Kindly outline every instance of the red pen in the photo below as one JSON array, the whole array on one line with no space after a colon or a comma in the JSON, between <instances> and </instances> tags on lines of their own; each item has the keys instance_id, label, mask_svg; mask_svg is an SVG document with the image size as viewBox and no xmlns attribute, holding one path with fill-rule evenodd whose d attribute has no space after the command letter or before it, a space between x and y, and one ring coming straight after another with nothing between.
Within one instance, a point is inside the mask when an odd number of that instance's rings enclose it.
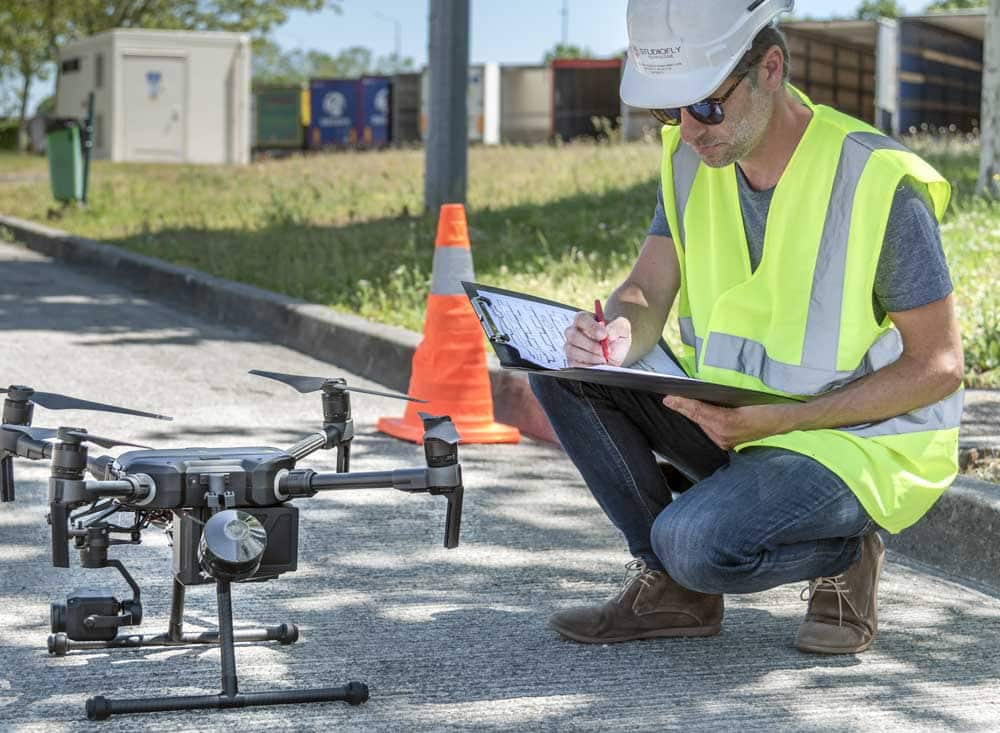
<instances>
[{"instance_id":1,"label":"red pen","mask_svg":"<svg viewBox=\"0 0 1000 733\"><path fill-rule=\"evenodd\" d=\"M595 299L594 306L594 317L597 322L602 325L605 325L603 310L600 299ZM606 336L600 343L605 361L609 362L609 357L608 340Z\"/></svg>"}]
</instances>

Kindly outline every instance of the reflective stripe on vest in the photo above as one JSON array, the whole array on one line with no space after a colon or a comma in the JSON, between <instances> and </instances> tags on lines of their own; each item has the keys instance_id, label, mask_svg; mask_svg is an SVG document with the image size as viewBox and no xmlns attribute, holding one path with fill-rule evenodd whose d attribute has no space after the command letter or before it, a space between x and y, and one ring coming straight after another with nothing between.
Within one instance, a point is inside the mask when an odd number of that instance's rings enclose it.
<instances>
[{"instance_id":1,"label":"reflective stripe on vest","mask_svg":"<svg viewBox=\"0 0 1000 733\"><path fill-rule=\"evenodd\" d=\"M680 317L678 320L681 339L682 343L694 349L695 351L695 364L699 363L701 349L703 340L696 336L693 319L689 317Z\"/></svg>"},{"instance_id":2,"label":"reflective stripe on vest","mask_svg":"<svg viewBox=\"0 0 1000 733\"><path fill-rule=\"evenodd\" d=\"M959 390L948 397L932 405L915 410L907 414L869 425L849 427L840 429L857 436L865 438L959 428L963 412L964 402L964 392Z\"/></svg>"},{"instance_id":3,"label":"reflective stripe on vest","mask_svg":"<svg viewBox=\"0 0 1000 733\"><path fill-rule=\"evenodd\" d=\"M700 159L693 149L682 142L674 152L672 166L675 203L678 217L679 239L680 246L684 248L686 240L684 222L684 213L700 163Z\"/></svg>"}]
</instances>

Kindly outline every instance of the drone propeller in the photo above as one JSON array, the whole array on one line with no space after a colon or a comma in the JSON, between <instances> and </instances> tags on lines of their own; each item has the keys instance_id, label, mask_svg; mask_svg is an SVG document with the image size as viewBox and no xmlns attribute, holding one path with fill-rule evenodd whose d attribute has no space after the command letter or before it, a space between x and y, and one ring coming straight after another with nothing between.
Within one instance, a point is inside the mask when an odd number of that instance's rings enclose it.
<instances>
[{"instance_id":1,"label":"drone propeller","mask_svg":"<svg viewBox=\"0 0 1000 733\"><path fill-rule=\"evenodd\" d=\"M37 441L49 440L53 438L75 442L87 442L106 448L111 448L117 446L124 446L148 449L150 447L120 440L94 435L81 428L66 428L54 429L30 426L12 425L2 425L2 429L21 433Z\"/></svg>"},{"instance_id":2,"label":"drone propeller","mask_svg":"<svg viewBox=\"0 0 1000 733\"><path fill-rule=\"evenodd\" d=\"M255 370L250 370L248 373L282 382L294 388L301 393L310 393L328 387L338 390L363 393L405 400L420 403L426 403L427 401L403 395L356 387L348 387L345 380L297 375Z\"/></svg>"},{"instance_id":3,"label":"drone propeller","mask_svg":"<svg viewBox=\"0 0 1000 733\"><path fill-rule=\"evenodd\" d=\"M16 432L27 436L36 441L43 441L55 437L57 431L51 429L31 426L13 425L3 424L0 428L3 430Z\"/></svg>"},{"instance_id":4,"label":"drone propeller","mask_svg":"<svg viewBox=\"0 0 1000 733\"><path fill-rule=\"evenodd\" d=\"M17 402L31 402L47 409L54 410L64 410L73 409L106 412L144 417L170 421L172 417L101 403L76 398L54 393L36 391L30 387L18 385L12 385L8 388L0 389L0 394L8 394L8 399Z\"/></svg>"},{"instance_id":5,"label":"drone propeller","mask_svg":"<svg viewBox=\"0 0 1000 733\"><path fill-rule=\"evenodd\" d=\"M78 439L82 442L88 442L106 448L112 448L118 446L151 449L149 446L142 445L116 439L104 437L92 434L83 429L71 429L62 428L57 433L56 437L62 440L71 439Z\"/></svg>"}]
</instances>

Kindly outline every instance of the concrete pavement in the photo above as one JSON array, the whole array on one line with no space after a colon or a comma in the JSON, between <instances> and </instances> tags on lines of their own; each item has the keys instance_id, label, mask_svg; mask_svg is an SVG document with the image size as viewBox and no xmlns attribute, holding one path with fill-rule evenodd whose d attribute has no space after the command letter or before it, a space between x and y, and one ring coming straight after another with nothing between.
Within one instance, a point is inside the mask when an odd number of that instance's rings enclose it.
<instances>
[{"instance_id":1,"label":"concrete pavement","mask_svg":"<svg viewBox=\"0 0 1000 733\"><path fill-rule=\"evenodd\" d=\"M218 653L211 649L120 650L47 656L48 604L81 587L106 585L122 593L121 583L112 571L58 570L49 565L44 463L16 462L19 502L0 506L0 649L0 729L15 731L137 730L622 730L996 730L1000 714L1000 592L955 579L891 553L881 589L881 635L870 653L834 659L801 655L790 644L804 608L795 586L728 600L726 628L720 637L595 647L562 642L544 626L544 617L555 609L605 598L615 590L627 557L617 533L606 522L564 455L549 445L528 440L517 446L462 446L461 455L467 490L462 543L456 551L442 549L444 501L385 490L326 495L302 502L300 570L269 583L234 588L237 628L290 621L304 629L301 642L288 647L249 644L236 650L242 690L313 687L359 680L372 685L372 700L358 708L333 704L113 718L102 725L86 722L82 705L89 695L211 694L219 689ZM0 339L0 380L172 414L176 423L158 423L97 413L36 411L35 424L81 423L94 432L162 446L288 444L320 424L319 399L245 374L251 368L343 377L360 386L378 386L353 373L262 340L256 333L181 311L16 247L0 245ZM420 450L373 432L378 415L400 413L403 404L360 394L353 399L358 433L352 458L355 471L421 465ZM115 549L143 587L146 632L163 629L168 614L169 553L164 536L152 530L141 547ZM190 592L186 621L192 629L215 627L214 597L204 588ZM332 468L328 458L303 462L319 470Z\"/></svg>"},{"instance_id":2,"label":"concrete pavement","mask_svg":"<svg viewBox=\"0 0 1000 733\"><path fill-rule=\"evenodd\" d=\"M215 321L251 329L256 336L330 362L401 391L407 390L411 363L420 335L403 329L387 326L247 285L229 281L27 221L0 215L0 235L6 230L31 249L89 269L105 281L127 283L132 290L196 313L210 313ZM915 528L890 538L890 545L911 557L960 576L1000 587L1000 544L992 540L1000 531L1000 489L997 484L962 476ZM555 442L551 427L533 397L524 374L501 369L491 355L489 361L496 419L518 426L524 434ZM989 455L1000 449L1000 391L969 390L963 423L961 458L966 464L973 455Z\"/></svg>"}]
</instances>

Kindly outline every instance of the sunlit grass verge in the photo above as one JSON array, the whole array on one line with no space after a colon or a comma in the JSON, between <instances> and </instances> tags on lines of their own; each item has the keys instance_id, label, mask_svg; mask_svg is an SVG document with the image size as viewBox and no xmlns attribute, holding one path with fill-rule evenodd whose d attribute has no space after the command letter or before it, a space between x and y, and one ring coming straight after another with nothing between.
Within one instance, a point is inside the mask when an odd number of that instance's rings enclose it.
<instances>
[{"instance_id":1,"label":"sunlit grass verge","mask_svg":"<svg viewBox=\"0 0 1000 733\"><path fill-rule=\"evenodd\" d=\"M51 223L63 229L211 273L414 330L421 330L430 280L436 217L423 214L423 150L412 149L367 153L343 153L262 161L243 168L94 163L89 210L65 209ZM585 306L595 297L605 297L626 275L644 236L654 205L660 154L657 142L622 144L573 143L565 146L472 148L469 160L469 219L476 274L481 281ZM974 196L979 150L974 140L953 136L908 140L955 185L953 203L941 230L955 285L970 386L1000 386L1000 300L994 284L1000 269L1000 204ZM10 180L46 171L45 160L0 157L0 212L46 223L55 208L44 180ZM8 168L20 175L4 178Z\"/></svg>"}]
</instances>

